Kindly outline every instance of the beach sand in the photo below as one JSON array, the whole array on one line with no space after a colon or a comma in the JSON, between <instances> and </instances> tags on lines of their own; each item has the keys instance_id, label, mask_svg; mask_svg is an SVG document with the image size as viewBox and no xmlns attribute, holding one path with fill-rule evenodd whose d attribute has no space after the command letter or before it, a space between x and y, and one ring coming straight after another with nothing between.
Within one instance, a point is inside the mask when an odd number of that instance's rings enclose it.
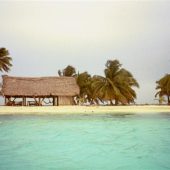
<instances>
[{"instance_id":1,"label":"beach sand","mask_svg":"<svg viewBox=\"0 0 170 170\"><path fill-rule=\"evenodd\" d=\"M55 114L100 114L104 114L108 113L113 114L141 114L154 113L152 114L159 113L169 113L170 115L170 106L166 106L150 105L146 105L142 106L14 106L0 106L0 115L5 115L10 114L8 115L15 114L34 114L38 115Z\"/></svg>"}]
</instances>

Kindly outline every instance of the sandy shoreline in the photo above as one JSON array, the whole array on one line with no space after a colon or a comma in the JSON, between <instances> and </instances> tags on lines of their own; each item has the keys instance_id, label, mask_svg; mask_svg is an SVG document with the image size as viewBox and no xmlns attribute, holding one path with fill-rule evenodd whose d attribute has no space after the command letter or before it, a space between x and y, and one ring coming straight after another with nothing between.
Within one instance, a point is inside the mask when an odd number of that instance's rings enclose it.
<instances>
[{"instance_id":1,"label":"sandy shoreline","mask_svg":"<svg viewBox=\"0 0 170 170\"><path fill-rule=\"evenodd\" d=\"M130 113L134 114L153 113L169 113L170 115L170 106L161 106L149 105L147 106L45 106L37 107L39 106L31 107L22 107L15 106L17 107L5 106L0 106L0 115L17 114L39 114L37 115L54 114L71 114L69 113L76 114L103 114L107 113L118 114L126 114Z\"/></svg>"}]
</instances>

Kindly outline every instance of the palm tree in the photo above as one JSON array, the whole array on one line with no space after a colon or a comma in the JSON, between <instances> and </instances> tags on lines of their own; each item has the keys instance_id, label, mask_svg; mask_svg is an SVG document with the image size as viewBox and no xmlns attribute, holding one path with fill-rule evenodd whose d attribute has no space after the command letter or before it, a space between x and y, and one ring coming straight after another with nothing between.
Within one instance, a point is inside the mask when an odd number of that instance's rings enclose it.
<instances>
[{"instance_id":1,"label":"palm tree","mask_svg":"<svg viewBox=\"0 0 170 170\"><path fill-rule=\"evenodd\" d=\"M119 94L120 96L120 92L119 90L113 83L110 79L102 76L95 75L93 78L92 87L93 90L94 88L93 94L94 92L94 96L104 103L105 102L110 101L110 104L113 105L113 102L112 101L117 97L118 97ZM122 95L122 103L124 102L123 100L125 100Z\"/></svg>"},{"instance_id":2,"label":"palm tree","mask_svg":"<svg viewBox=\"0 0 170 170\"><path fill-rule=\"evenodd\" d=\"M125 69L123 68L119 70L117 75L116 75L114 79L115 81L115 83L118 88L123 96L125 97L128 104L130 103L134 103L134 99L136 99L136 93L132 87L138 87L139 89L139 85L138 83L131 73ZM118 102L117 100L116 102Z\"/></svg>"},{"instance_id":3,"label":"palm tree","mask_svg":"<svg viewBox=\"0 0 170 170\"><path fill-rule=\"evenodd\" d=\"M68 65L68 66L61 71L62 70L58 70L59 77L60 76L76 77L75 78L77 83L80 89L80 95L76 97L77 102L82 103L91 102L91 95L92 93L90 88L91 86L91 75L86 72L76 74L76 69L72 66Z\"/></svg>"},{"instance_id":4,"label":"palm tree","mask_svg":"<svg viewBox=\"0 0 170 170\"><path fill-rule=\"evenodd\" d=\"M156 89L159 90L156 94L155 96L156 98L159 94L159 98L163 96L167 96L167 99L168 103L166 104L170 105L170 74L166 74L165 76L160 79L161 80L156 81L157 84Z\"/></svg>"},{"instance_id":5,"label":"palm tree","mask_svg":"<svg viewBox=\"0 0 170 170\"><path fill-rule=\"evenodd\" d=\"M91 81L92 81L90 73L89 75L88 72L82 72L84 73L79 73L75 76L76 78L77 83L80 88L80 94L78 98L79 98L79 100L81 99L84 103L89 102L91 103L92 101L92 96Z\"/></svg>"},{"instance_id":6,"label":"palm tree","mask_svg":"<svg viewBox=\"0 0 170 170\"><path fill-rule=\"evenodd\" d=\"M161 105L165 102L167 101L165 100L164 96L159 96L159 98L157 99L153 99L156 100L160 103L158 104Z\"/></svg>"},{"instance_id":7,"label":"palm tree","mask_svg":"<svg viewBox=\"0 0 170 170\"><path fill-rule=\"evenodd\" d=\"M139 87L138 83L137 82L134 78L132 74L128 71L122 68L121 69L121 65L118 60L108 60L105 65L106 67L104 71L105 75L105 77L99 76L93 76L94 80L92 85L94 89L94 92L98 98L105 100L109 100L111 105L113 105L113 100L115 101L115 105L119 104L117 103L119 102L123 104L134 102L135 97L136 99L136 94L132 87Z\"/></svg>"},{"instance_id":8,"label":"palm tree","mask_svg":"<svg viewBox=\"0 0 170 170\"><path fill-rule=\"evenodd\" d=\"M73 66L69 65L68 66L61 71L62 70L58 70L58 72L59 76L63 76L72 77L76 75L76 70Z\"/></svg>"},{"instance_id":9,"label":"palm tree","mask_svg":"<svg viewBox=\"0 0 170 170\"><path fill-rule=\"evenodd\" d=\"M5 48L0 48L0 71L2 72L3 71L7 72L10 71L10 67L13 65L11 63L12 59L9 55L9 53L7 49Z\"/></svg>"}]
</instances>

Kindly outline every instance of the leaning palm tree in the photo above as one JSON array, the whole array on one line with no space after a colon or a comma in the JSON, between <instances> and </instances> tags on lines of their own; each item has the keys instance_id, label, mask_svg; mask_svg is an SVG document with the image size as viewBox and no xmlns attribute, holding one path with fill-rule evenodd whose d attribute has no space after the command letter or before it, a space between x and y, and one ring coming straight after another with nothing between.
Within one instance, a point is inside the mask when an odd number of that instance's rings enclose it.
<instances>
[{"instance_id":1,"label":"leaning palm tree","mask_svg":"<svg viewBox=\"0 0 170 170\"><path fill-rule=\"evenodd\" d=\"M125 69L123 68L119 70L117 74L114 78L114 81L116 85L120 91L122 95L126 98L127 103L134 103L134 99L136 99L136 93L134 89L132 88L134 87L138 87L139 89L139 85L138 83L131 73ZM116 102L118 102L117 100Z\"/></svg>"},{"instance_id":2,"label":"leaning palm tree","mask_svg":"<svg viewBox=\"0 0 170 170\"><path fill-rule=\"evenodd\" d=\"M108 60L106 64L105 74L106 78L110 79L114 86L118 89L119 89L119 93L115 96L115 103L117 106L118 102L124 103L122 104L134 102L135 97L136 99L136 94L132 87L139 87L138 83L137 82L133 76L130 72L123 68L121 68L122 65L120 64L118 60Z\"/></svg>"},{"instance_id":3,"label":"leaning palm tree","mask_svg":"<svg viewBox=\"0 0 170 170\"><path fill-rule=\"evenodd\" d=\"M105 66L106 66L105 71L104 69L105 77L99 76L95 76L94 79L96 81L94 81L92 86L94 86L94 93L100 98L105 100L109 100L111 105L113 105L113 101L115 101L115 105L117 105L120 101L120 103L125 104L133 102L136 97L136 94L132 87L139 87L138 83L137 82L134 78L132 74L128 71L122 68L121 69L121 65L118 60L108 60Z\"/></svg>"},{"instance_id":4,"label":"leaning palm tree","mask_svg":"<svg viewBox=\"0 0 170 170\"><path fill-rule=\"evenodd\" d=\"M163 96L167 96L167 99L168 103L166 104L170 105L170 74L166 74L165 76L160 79L161 80L156 81L157 85L156 89L159 90L156 94L155 97L159 96L159 98Z\"/></svg>"},{"instance_id":5,"label":"leaning palm tree","mask_svg":"<svg viewBox=\"0 0 170 170\"><path fill-rule=\"evenodd\" d=\"M12 59L9 55L9 53L7 49L5 48L0 48L0 71L5 71L6 72L10 71L10 67L13 65L11 63Z\"/></svg>"},{"instance_id":6,"label":"leaning palm tree","mask_svg":"<svg viewBox=\"0 0 170 170\"><path fill-rule=\"evenodd\" d=\"M121 93L120 91L110 79L102 76L97 76L96 74L93 78L92 88L94 89L93 93L94 93L95 98L99 98L97 99L103 102L103 103L106 102L110 102L111 105L113 105L113 100L119 99L122 103L126 103L126 99L125 98Z\"/></svg>"}]
</instances>

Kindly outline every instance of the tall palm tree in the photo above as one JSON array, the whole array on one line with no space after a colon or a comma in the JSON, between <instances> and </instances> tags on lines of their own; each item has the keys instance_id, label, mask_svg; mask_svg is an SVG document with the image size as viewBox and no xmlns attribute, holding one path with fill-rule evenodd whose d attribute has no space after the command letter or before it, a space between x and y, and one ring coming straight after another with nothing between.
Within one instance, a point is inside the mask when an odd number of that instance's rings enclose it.
<instances>
[{"instance_id":1,"label":"tall palm tree","mask_svg":"<svg viewBox=\"0 0 170 170\"><path fill-rule=\"evenodd\" d=\"M0 71L5 71L6 72L10 71L10 67L13 65L11 63L12 59L9 55L9 53L7 49L5 48L0 48Z\"/></svg>"},{"instance_id":2,"label":"tall palm tree","mask_svg":"<svg viewBox=\"0 0 170 170\"><path fill-rule=\"evenodd\" d=\"M159 90L156 94L155 96L156 98L159 94L159 97L166 96L167 96L168 105L170 105L170 74L166 74L165 76L160 79L161 80L156 81L157 84L156 89Z\"/></svg>"},{"instance_id":3,"label":"tall palm tree","mask_svg":"<svg viewBox=\"0 0 170 170\"><path fill-rule=\"evenodd\" d=\"M73 66L69 65L68 66L61 71L62 70L58 70L58 72L59 76L63 76L72 77L76 75L76 70Z\"/></svg>"},{"instance_id":4,"label":"tall palm tree","mask_svg":"<svg viewBox=\"0 0 170 170\"><path fill-rule=\"evenodd\" d=\"M99 76L94 76L94 81L92 85L93 86L95 87L94 93L100 98L104 99L105 100L109 100L111 104L113 104L113 100L115 101L115 105L119 104L117 103L119 102L123 104L134 102L135 97L136 99L136 94L134 90L131 88L134 86L139 87L138 83L137 82L134 78L132 74L128 71L122 68L121 69L121 65L118 60L108 60L106 63L106 67L104 71L105 75L105 77Z\"/></svg>"}]
</instances>

